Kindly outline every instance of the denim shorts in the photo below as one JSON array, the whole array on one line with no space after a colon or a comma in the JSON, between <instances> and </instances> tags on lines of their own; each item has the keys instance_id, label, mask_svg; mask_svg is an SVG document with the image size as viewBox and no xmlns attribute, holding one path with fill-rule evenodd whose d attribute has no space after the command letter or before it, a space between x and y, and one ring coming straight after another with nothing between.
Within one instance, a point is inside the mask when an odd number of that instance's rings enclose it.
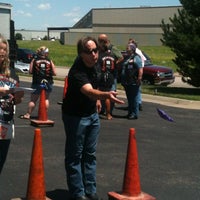
<instances>
[{"instance_id":1,"label":"denim shorts","mask_svg":"<svg viewBox=\"0 0 200 200\"><path fill-rule=\"evenodd\" d=\"M32 89L36 89L35 90L32 94L36 94L37 95L41 93L42 88L45 88L45 90L47 93L51 93L53 88L53 84L47 84L45 87L40 84L38 85L35 84L31 86Z\"/></svg>"}]
</instances>

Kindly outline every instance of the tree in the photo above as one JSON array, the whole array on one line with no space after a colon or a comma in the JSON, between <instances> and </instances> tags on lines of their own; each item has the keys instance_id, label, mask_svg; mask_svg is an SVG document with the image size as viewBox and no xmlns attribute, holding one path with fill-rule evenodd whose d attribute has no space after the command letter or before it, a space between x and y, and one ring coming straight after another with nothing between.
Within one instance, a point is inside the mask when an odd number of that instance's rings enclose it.
<instances>
[{"instance_id":1,"label":"tree","mask_svg":"<svg viewBox=\"0 0 200 200\"><path fill-rule=\"evenodd\" d=\"M180 0L184 8L178 10L178 14L175 14L173 18L169 18L171 24L165 24L163 19L161 25L163 32L163 39L160 39L164 45L169 46L176 55L174 62L178 67L177 71L182 75L182 80L196 87L200 87L200 11L199 13L200 7L200 0Z\"/></svg>"},{"instance_id":2,"label":"tree","mask_svg":"<svg viewBox=\"0 0 200 200\"><path fill-rule=\"evenodd\" d=\"M200 12L200 1L198 0L180 0L181 3L187 12L196 17L199 17L200 15L199 10Z\"/></svg>"},{"instance_id":3,"label":"tree","mask_svg":"<svg viewBox=\"0 0 200 200\"><path fill-rule=\"evenodd\" d=\"M46 34L43 39L44 40L48 40L48 38Z\"/></svg>"},{"instance_id":4,"label":"tree","mask_svg":"<svg viewBox=\"0 0 200 200\"><path fill-rule=\"evenodd\" d=\"M17 41L18 40L22 40L22 34L20 33L16 33L15 37Z\"/></svg>"}]
</instances>

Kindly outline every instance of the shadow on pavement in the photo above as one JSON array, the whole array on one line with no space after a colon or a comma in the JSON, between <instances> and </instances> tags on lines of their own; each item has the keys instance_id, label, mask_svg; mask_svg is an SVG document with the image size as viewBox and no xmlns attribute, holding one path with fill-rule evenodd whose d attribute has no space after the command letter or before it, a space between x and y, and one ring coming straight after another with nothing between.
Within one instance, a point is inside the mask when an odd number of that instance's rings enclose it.
<instances>
[{"instance_id":1,"label":"shadow on pavement","mask_svg":"<svg viewBox=\"0 0 200 200\"><path fill-rule=\"evenodd\" d=\"M70 193L66 190L62 189L54 189L56 190L46 192L46 196L52 200L59 200L64 199L68 200L70 199L69 194Z\"/></svg>"}]
</instances>

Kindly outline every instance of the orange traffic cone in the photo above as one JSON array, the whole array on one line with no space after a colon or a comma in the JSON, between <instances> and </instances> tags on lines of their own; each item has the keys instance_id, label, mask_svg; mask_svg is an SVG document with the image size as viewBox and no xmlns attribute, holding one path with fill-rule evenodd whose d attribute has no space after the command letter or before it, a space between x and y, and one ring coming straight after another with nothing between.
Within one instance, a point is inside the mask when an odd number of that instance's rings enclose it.
<instances>
[{"instance_id":1,"label":"orange traffic cone","mask_svg":"<svg viewBox=\"0 0 200 200\"><path fill-rule=\"evenodd\" d=\"M50 120L48 120L47 113L46 102L45 104L46 98L46 93L45 88L42 87L40 97L40 101L38 111L38 119L31 119L31 125L37 126L42 125L48 125L52 126L54 125L54 121Z\"/></svg>"},{"instance_id":2,"label":"orange traffic cone","mask_svg":"<svg viewBox=\"0 0 200 200\"><path fill-rule=\"evenodd\" d=\"M32 150L32 154L29 172L29 176L28 183L26 198L15 198L11 200L51 200L47 197L46 196L45 188L44 169L43 158L42 145L42 141L41 130L39 129L35 129L34 134L34 140Z\"/></svg>"},{"instance_id":3,"label":"orange traffic cone","mask_svg":"<svg viewBox=\"0 0 200 200\"><path fill-rule=\"evenodd\" d=\"M65 97L66 91L67 93L68 83L68 76L65 77L63 92L62 101L57 102L57 104L62 105L63 104L63 100Z\"/></svg>"},{"instance_id":4,"label":"orange traffic cone","mask_svg":"<svg viewBox=\"0 0 200 200\"><path fill-rule=\"evenodd\" d=\"M63 93L63 98L64 100L65 96L68 86L68 76L66 76L65 79Z\"/></svg>"},{"instance_id":5,"label":"orange traffic cone","mask_svg":"<svg viewBox=\"0 0 200 200\"><path fill-rule=\"evenodd\" d=\"M134 128L130 128L129 135L129 140L127 152L126 164L124 176L123 189L121 194L114 192L109 192L108 195L109 199L112 200L138 200L156 200L156 198L152 196L141 191L140 179L139 174L139 169L138 160L137 147L136 143L135 130Z\"/></svg>"},{"instance_id":6,"label":"orange traffic cone","mask_svg":"<svg viewBox=\"0 0 200 200\"><path fill-rule=\"evenodd\" d=\"M31 162L30 166L29 175L28 185L27 192L27 197L26 195L27 200L45 200L46 198L45 186L44 171L43 159L42 144L41 130L39 129L35 129L34 141L33 145Z\"/></svg>"}]
</instances>

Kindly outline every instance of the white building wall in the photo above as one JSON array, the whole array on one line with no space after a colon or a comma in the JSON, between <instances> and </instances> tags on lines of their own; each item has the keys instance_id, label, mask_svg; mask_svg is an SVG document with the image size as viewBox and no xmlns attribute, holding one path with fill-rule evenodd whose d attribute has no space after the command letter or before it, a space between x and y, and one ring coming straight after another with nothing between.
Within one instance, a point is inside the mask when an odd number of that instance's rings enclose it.
<instances>
[{"instance_id":1,"label":"white building wall","mask_svg":"<svg viewBox=\"0 0 200 200\"><path fill-rule=\"evenodd\" d=\"M0 2L0 32L6 39L10 39L10 28L11 12L11 5L9 4L1 4Z\"/></svg>"},{"instance_id":2,"label":"white building wall","mask_svg":"<svg viewBox=\"0 0 200 200\"><path fill-rule=\"evenodd\" d=\"M106 25L110 24L111 26L115 24L116 25L127 25L125 26L132 25L138 25L136 24L143 25L151 25L160 24L162 19L164 19L168 24L169 20L169 17L172 17L175 13L179 12L177 8L181 8L181 6L175 6L173 7L144 7L124 8L119 8L97 9L93 9L93 24L103 25L107 24Z\"/></svg>"},{"instance_id":3,"label":"white building wall","mask_svg":"<svg viewBox=\"0 0 200 200\"><path fill-rule=\"evenodd\" d=\"M22 38L25 40L36 40L40 38L41 39L43 39L46 35L47 37L47 31L35 30L15 30L15 34L18 33L22 34ZM49 34L50 38L60 39L60 31L50 31Z\"/></svg>"},{"instance_id":4,"label":"white building wall","mask_svg":"<svg viewBox=\"0 0 200 200\"><path fill-rule=\"evenodd\" d=\"M15 33L15 34L19 33L21 34L23 39L25 40L38 39L40 38L41 39L45 37L46 35L47 37L47 31L43 31L29 30L17 30L16 28Z\"/></svg>"}]
</instances>

